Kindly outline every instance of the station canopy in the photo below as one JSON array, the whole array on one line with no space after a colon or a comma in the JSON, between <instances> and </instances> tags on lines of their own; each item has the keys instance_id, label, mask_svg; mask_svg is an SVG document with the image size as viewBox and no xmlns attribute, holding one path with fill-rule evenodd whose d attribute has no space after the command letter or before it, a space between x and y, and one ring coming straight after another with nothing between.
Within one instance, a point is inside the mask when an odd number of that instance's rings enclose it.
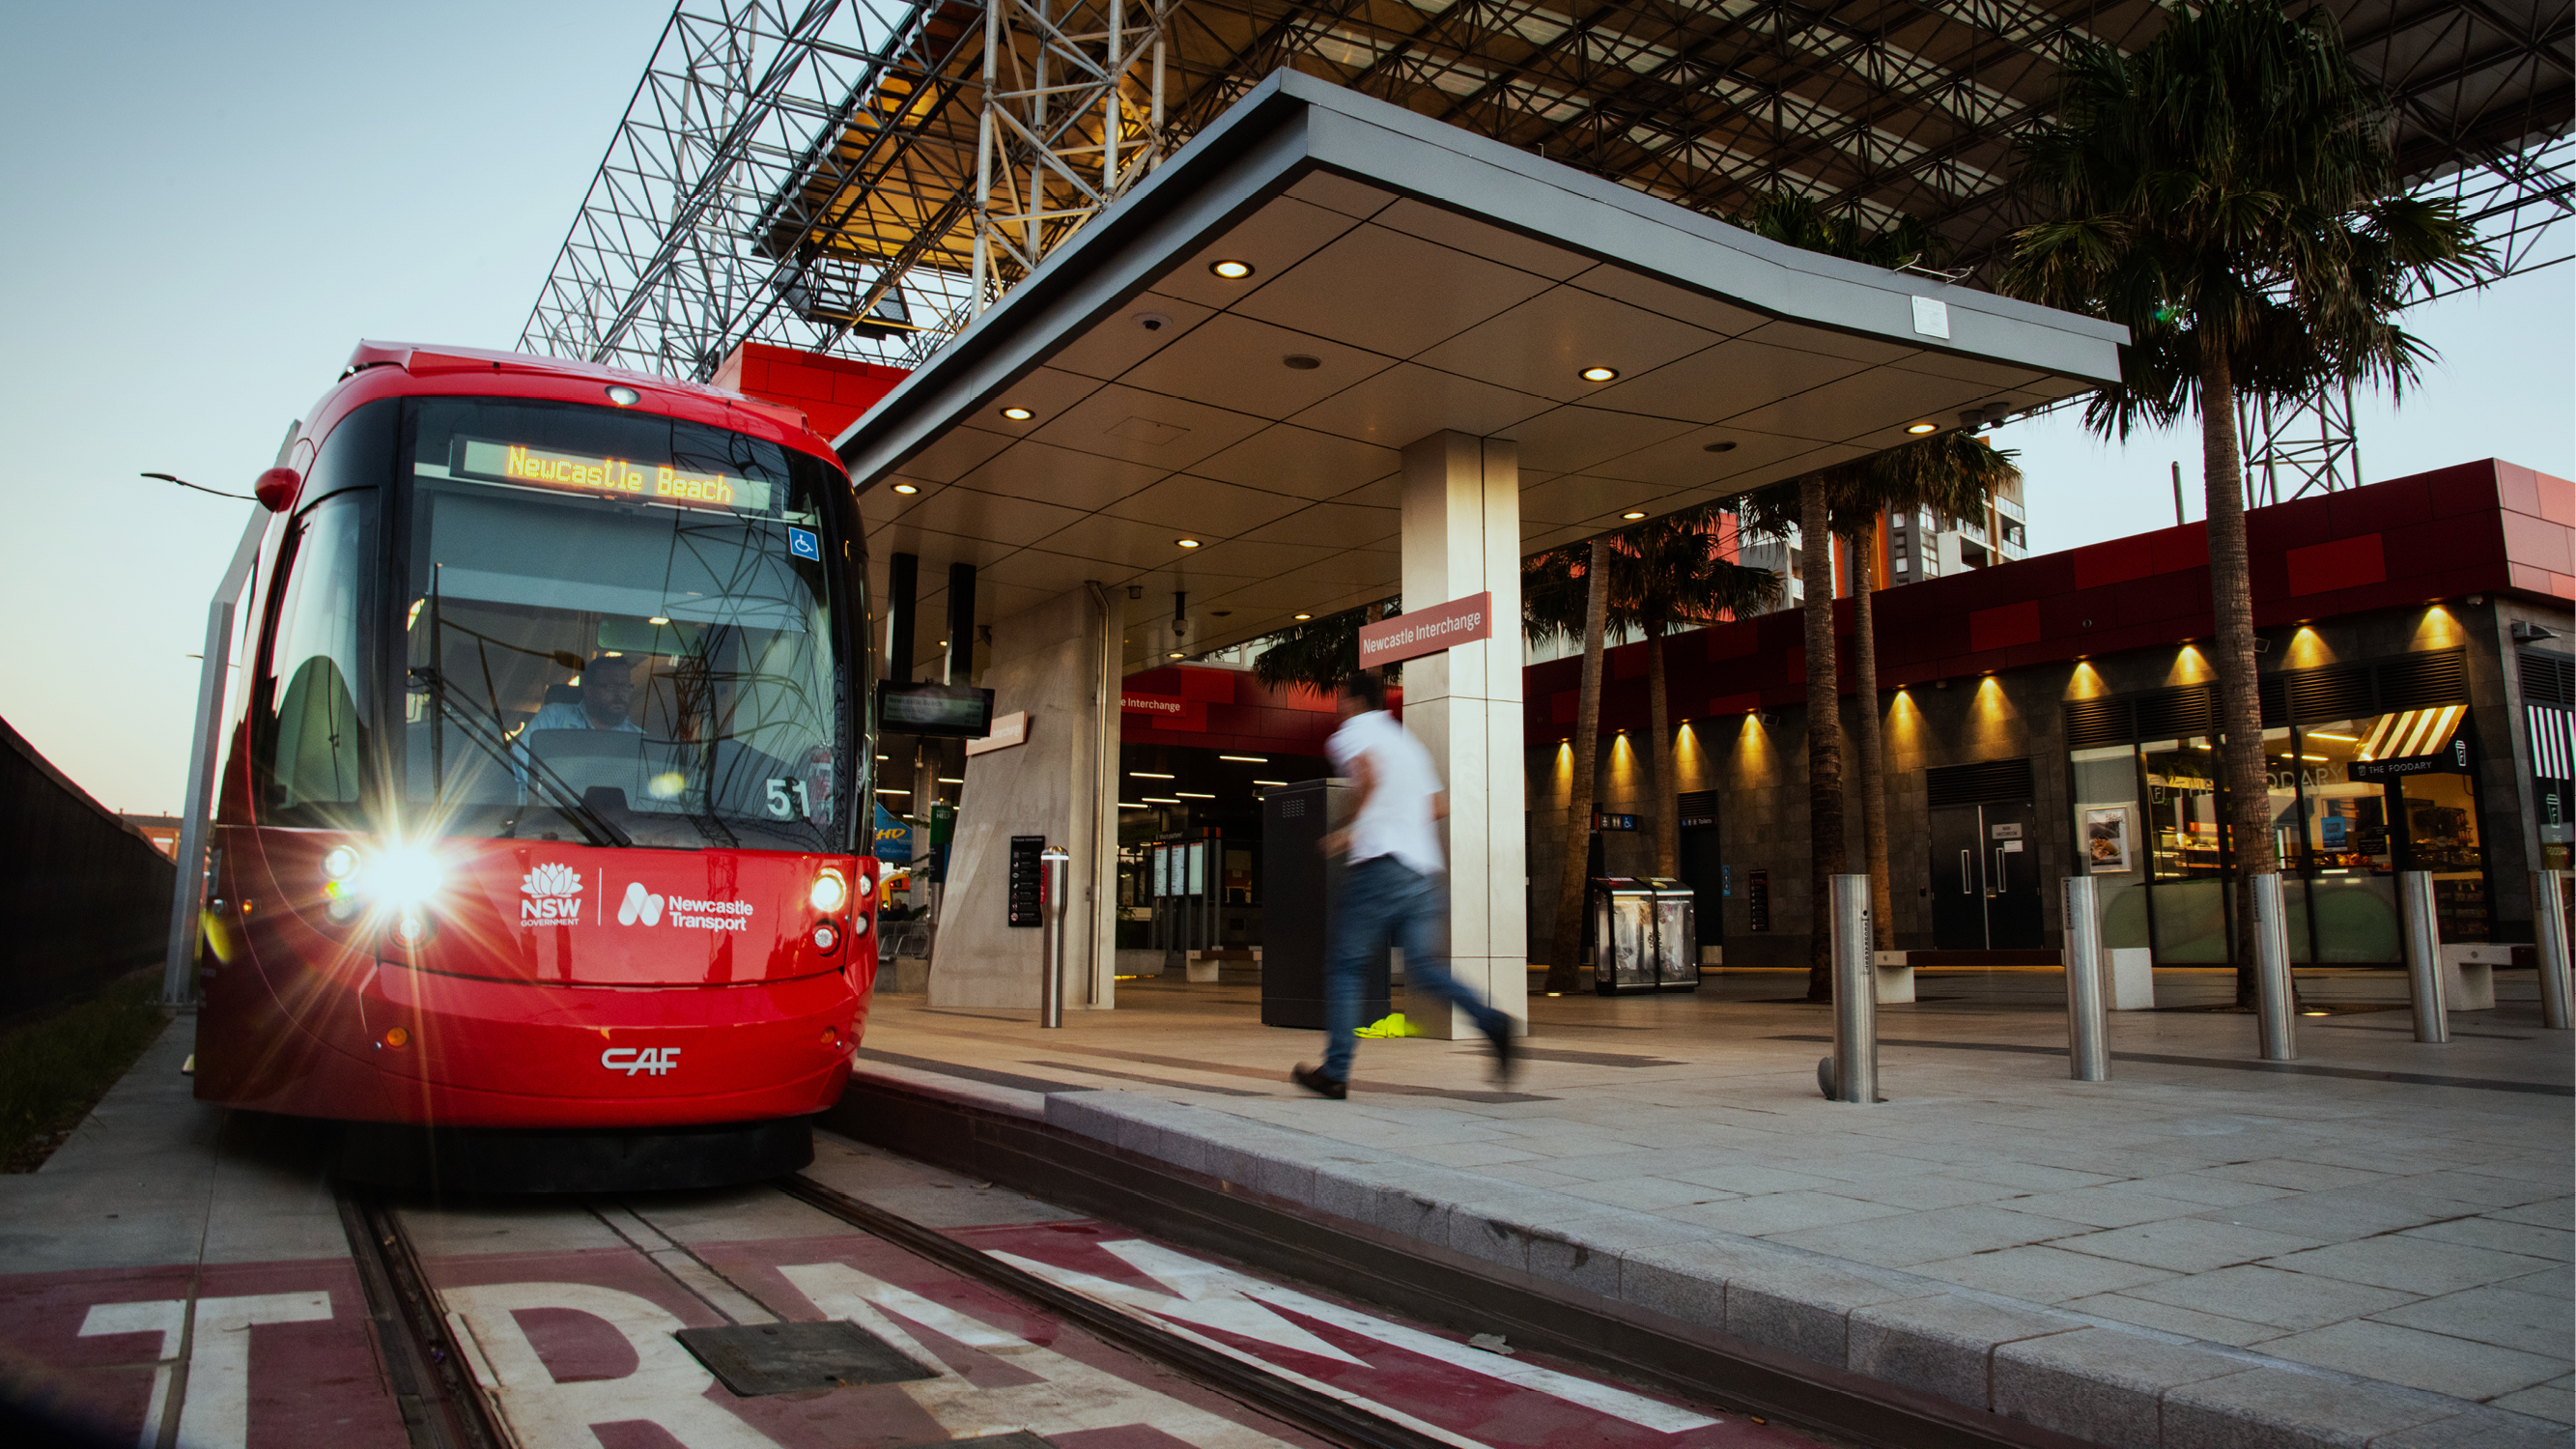
<instances>
[{"instance_id":1,"label":"station canopy","mask_svg":"<svg viewBox=\"0 0 2576 1449\"><path fill-rule=\"evenodd\" d=\"M1610 182L1294 73L1279 72L1046 261L838 440L870 524L871 551L918 554L931 581L949 561L976 565L982 617L1003 618L1094 581L1190 595L1195 653L1396 593L1399 581L1398 449L1442 429L1517 441L1525 553L1886 449L1972 410L2036 408L2115 378L2121 328L1926 278L1788 248ZM1131 630L1129 659L1143 662L1152 641Z\"/></svg>"}]
</instances>

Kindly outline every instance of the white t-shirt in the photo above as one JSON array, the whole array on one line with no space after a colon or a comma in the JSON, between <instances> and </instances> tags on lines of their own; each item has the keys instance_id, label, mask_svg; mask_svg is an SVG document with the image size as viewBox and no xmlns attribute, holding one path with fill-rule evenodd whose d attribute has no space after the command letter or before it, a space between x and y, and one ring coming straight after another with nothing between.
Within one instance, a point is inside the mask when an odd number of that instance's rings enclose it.
<instances>
[{"instance_id":1,"label":"white t-shirt","mask_svg":"<svg viewBox=\"0 0 2576 1449\"><path fill-rule=\"evenodd\" d=\"M1375 784L1363 811L1349 823L1349 859L1354 863L1389 855L1419 874L1436 874L1445 868L1433 813L1433 798L1443 790L1434 761L1425 747L1386 710L1364 712L1343 723L1327 742L1327 751L1339 774L1349 774L1352 760L1366 756Z\"/></svg>"}]
</instances>

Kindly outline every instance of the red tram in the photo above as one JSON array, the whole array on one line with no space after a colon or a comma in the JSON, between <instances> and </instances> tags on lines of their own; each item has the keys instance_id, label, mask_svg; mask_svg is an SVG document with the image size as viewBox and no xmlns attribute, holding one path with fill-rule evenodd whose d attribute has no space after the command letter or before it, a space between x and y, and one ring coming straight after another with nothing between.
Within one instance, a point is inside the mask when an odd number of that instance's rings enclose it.
<instances>
[{"instance_id":1,"label":"red tram","mask_svg":"<svg viewBox=\"0 0 2576 1449\"><path fill-rule=\"evenodd\" d=\"M806 1118L835 1102L849 1073L876 971L875 862L866 856L873 746L863 535L849 479L799 413L708 387L530 355L361 343L258 493L271 511L247 603L248 640L224 733L204 930L196 1095L239 1108L351 1123L342 1163L358 1176L563 1190L706 1185L793 1170L811 1157Z\"/></svg>"}]
</instances>

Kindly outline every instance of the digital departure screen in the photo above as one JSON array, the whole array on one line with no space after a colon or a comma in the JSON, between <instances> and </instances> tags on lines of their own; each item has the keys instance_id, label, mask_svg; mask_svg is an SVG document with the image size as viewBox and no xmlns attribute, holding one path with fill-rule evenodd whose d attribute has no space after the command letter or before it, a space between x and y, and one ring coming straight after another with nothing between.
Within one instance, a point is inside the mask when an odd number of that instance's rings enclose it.
<instances>
[{"instance_id":1,"label":"digital departure screen","mask_svg":"<svg viewBox=\"0 0 2576 1449\"><path fill-rule=\"evenodd\" d=\"M887 729L903 733L982 739L991 733L994 693L991 689L929 684L902 685L882 684L878 686L879 724Z\"/></svg>"},{"instance_id":2,"label":"digital departure screen","mask_svg":"<svg viewBox=\"0 0 2576 1449\"><path fill-rule=\"evenodd\" d=\"M457 438L453 473L595 496L623 497L670 506L738 512L769 512L771 486L766 480L679 468L671 464L578 454L515 443Z\"/></svg>"}]
</instances>

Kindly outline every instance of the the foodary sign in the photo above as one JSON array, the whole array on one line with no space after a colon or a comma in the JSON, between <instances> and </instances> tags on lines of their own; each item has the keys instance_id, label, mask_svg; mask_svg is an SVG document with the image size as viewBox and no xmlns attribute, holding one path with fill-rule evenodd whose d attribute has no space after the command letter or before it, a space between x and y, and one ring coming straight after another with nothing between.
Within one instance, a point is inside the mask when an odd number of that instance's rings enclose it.
<instances>
[{"instance_id":1,"label":"the foodary sign","mask_svg":"<svg viewBox=\"0 0 2576 1449\"><path fill-rule=\"evenodd\" d=\"M1359 663L1362 667L1377 667L1447 650L1456 646L1493 638L1491 593L1487 591L1360 628Z\"/></svg>"}]
</instances>

